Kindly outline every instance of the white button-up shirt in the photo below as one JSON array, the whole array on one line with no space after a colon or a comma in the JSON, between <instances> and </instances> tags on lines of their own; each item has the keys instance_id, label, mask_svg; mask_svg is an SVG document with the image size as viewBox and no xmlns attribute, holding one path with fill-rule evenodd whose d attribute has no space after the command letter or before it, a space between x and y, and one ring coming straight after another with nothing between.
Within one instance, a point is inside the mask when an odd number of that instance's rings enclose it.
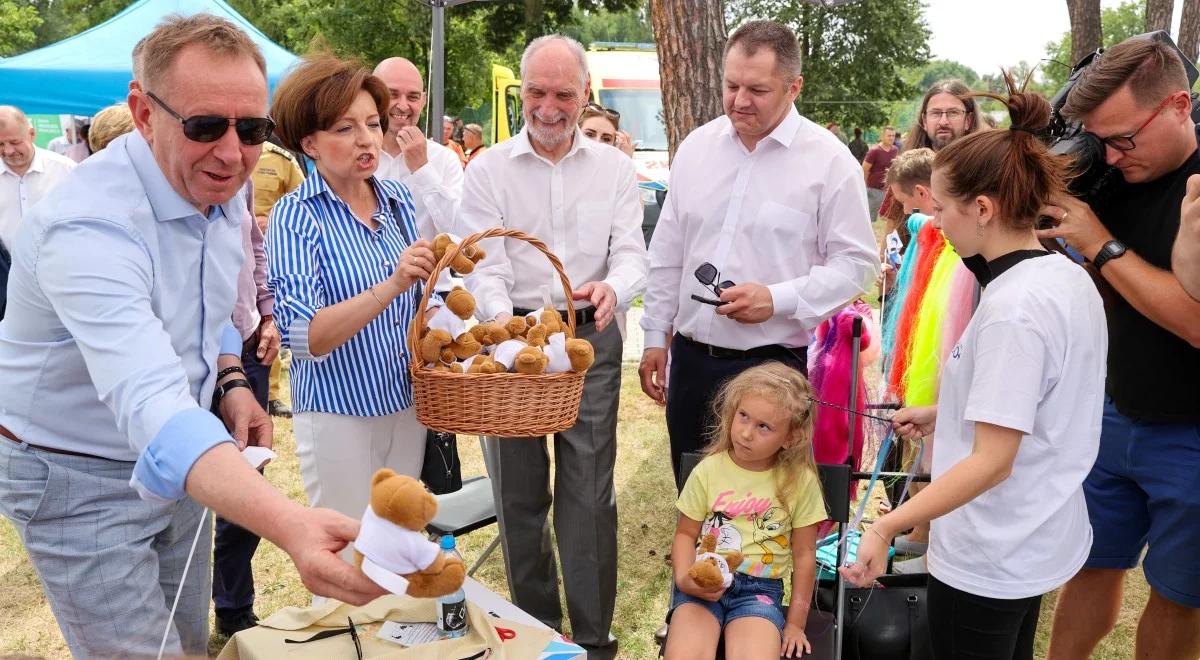
<instances>
[{"instance_id":1,"label":"white button-up shirt","mask_svg":"<svg viewBox=\"0 0 1200 660\"><path fill-rule=\"evenodd\" d=\"M647 268L645 244L641 231L642 214L633 160L616 148L586 139L577 128L570 151L556 164L536 154L525 131L484 151L468 168L458 226L464 235L495 227L516 229L542 240L561 261L573 287L600 280L614 288L618 309L625 309L644 289ZM542 287L549 287L553 306L566 310L566 297L554 268L542 253L524 241L491 239L482 244L488 255L465 280L477 301L477 316L485 320L517 308L537 309L543 306Z\"/></svg>"},{"instance_id":2,"label":"white button-up shirt","mask_svg":"<svg viewBox=\"0 0 1200 660\"><path fill-rule=\"evenodd\" d=\"M395 158L380 148L379 154L380 164L376 172L376 178L396 180L404 183L412 194L418 228L422 237L431 241L438 233L455 232L454 221L462 196L464 177L463 168L456 154L444 146L431 140L427 140L427 163L415 173L410 172L402 155Z\"/></svg>"},{"instance_id":3,"label":"white button-up shirt","mask_svg":"<svg viewBox=\"0 0 1200 660\"><path fill-rule=\"evenodd\" d=\"M871 226L861 167L835 135L799 115L793 107L778 127L748 152L727 116L720 117L693 131L681 144L672 163L667 199L650 244L650 269L642 323L646 347L665 347L672 329L698 342L739 350L775 344L793 347L807 346L813 329L864 291L879 273L878 251ZM774 316L763 323L744 324L716 314L716 307L690 299L692 294L715 299L714 292L700 284L693 272L706 261L717 267L721 281L767 284L774 304Z\"/></svg>"},{"instance_id":4,"label":"white button-up shirt","mask_svg":"<svg viewBox=\"0 0 1200 660\"><path fill-rule=\"evenodd\" d=\"M76 164L73 160L48 150L35 147L35 153L29 168L23 176L18 176L0 160L0 241L11 251L17 228L28 209L42 199Z\"/></svg>"}]
</instances>

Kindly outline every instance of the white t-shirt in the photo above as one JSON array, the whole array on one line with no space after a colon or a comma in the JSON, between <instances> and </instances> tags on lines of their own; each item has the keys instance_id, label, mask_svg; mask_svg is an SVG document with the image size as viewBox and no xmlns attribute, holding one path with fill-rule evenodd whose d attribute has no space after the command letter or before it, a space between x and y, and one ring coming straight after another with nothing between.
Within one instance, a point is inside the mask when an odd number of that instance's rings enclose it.
<instances>
[{"instance_id":1,"label":"white t-shirt","mask_svg":"<svg viewBox=\"0 0 1200 660\"><path fill-rule=\"evenodd\" d=\"M1063 584L1081 568L1093 542L1082 486L1097 456L1101 426L1108 337L1102 301L1086 271L1058 254L1025 259L1001 274L984 289L978 309L946 362L941 381L932 475L935 480L969 455L973 449L976 422L984 422L1024 432L1009 478L972 501L932 522L928 565L931 575L957 589L989 598L1016 599L1041 595Z\"/></svg>"},{"instance_id":2,"label":"white t-shirt","mask_svg":"<svg viewBox=\"0 0 1200 660\"><path fill-rule=\"evenodd\" d=\"M360 533L354 542L355 548L375 563L397 574L405 575L418 572L426 568L436 560L441 551L438 545L429 540L423 533L401 527L377 515L369 504L361 521Z\"/></svg>"}]
</instances>

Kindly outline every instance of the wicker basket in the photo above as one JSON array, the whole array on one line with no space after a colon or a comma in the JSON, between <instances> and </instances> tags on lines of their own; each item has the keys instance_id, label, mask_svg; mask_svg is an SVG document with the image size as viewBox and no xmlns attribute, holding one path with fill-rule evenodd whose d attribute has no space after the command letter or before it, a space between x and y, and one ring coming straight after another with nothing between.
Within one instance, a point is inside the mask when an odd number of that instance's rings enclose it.
<instances>
[{"instance_id":1,"label":"wicker basket","mask_svg":"<svg viewBox=\"0 0 1200 660\"><path fill-rule=\"evenodd\" d=\"M470 235L457 248L446 253L431 273L408 334L410 368L418 422L433 430L457 434L508 437L542 436L565 430L575 424L581 400L585 374L581 372L533 375L512 373L490 374L460 374L424 368L419 349L420 335L426 324L425 312L432 289L440 274L463 248L493 237L512 238L525 241L545 254L558 273L567 300L569 337L575 334L575 316L569 281L558 258L539 240L520 231L496 228Z\"/></svg>"}]
</instances>

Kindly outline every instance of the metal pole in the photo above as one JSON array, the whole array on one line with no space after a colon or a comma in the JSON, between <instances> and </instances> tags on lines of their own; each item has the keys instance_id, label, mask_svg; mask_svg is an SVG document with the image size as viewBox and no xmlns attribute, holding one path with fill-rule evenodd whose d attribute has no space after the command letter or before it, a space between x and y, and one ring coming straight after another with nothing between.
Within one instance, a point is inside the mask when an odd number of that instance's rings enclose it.
<instances>
[{"instance_id":1,"label":"metal pole","mask_svg":"<svg viewBox=\"0 0 1200 660\"><path fill-rule=\"evenodd\" d=\"M442 129L444 113L444 83L445 45L444 41L445 0L432 0L431 4L432 12L432 30L430 68L430 113L428 117L431 135L429 137L440 144L445 144L445 135Z\"/></svg>"},{"instance_id":2,"label":"metal pole","mask_svg":"<svg viewBox=\"0 0 1200 660\"><path fill-rule=\"evenodd\" d=\"M852 353L850 387L848 405L848 409L852 411L856 410L859 378L859 363L863 320L861 316L856 316L852 322ZM843 649L845 606L845 580L839 573L836 577L837 581L837 609L835 617L835 658L841 660ZM847 413L848 427L848 444L847 463L852 463L853 450L856 427L859 421L853 414ZM844 560L845 549L843 545L839 544L836 561L839 567L843 564ZM851 465L852 471L855 466Z\"/></svg>"}]
</instances>

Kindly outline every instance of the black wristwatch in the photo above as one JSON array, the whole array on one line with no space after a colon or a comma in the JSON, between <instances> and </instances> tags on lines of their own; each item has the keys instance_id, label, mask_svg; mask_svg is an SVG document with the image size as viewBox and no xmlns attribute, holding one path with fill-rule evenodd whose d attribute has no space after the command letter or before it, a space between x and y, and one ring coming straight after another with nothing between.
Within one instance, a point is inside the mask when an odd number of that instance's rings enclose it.
<instances>
[{"instance_id":1,"label":"black wristwatch","mask_svg":"<svg viewBox=\"0 0 1200 660\"><path fill-rule=\"evenodd\" d=\"M1098 271L1109 261L1121 257L1126 253L1127 249L1123 243L1116 239L1106 242L1092 260L1093 265Z\"/></svg>"},{"instance_id":2,"label":"black wristwatch","mask_svg":"<svg viewBox=\"0 0 1200 660\"><path fill-rule=\"evenodd\" d=\"M233 389L241 387L251 389L250 383L244 379L232 379L215 387L213 401L218 403L227 393Z\"/></svg>"}]
</instances>

